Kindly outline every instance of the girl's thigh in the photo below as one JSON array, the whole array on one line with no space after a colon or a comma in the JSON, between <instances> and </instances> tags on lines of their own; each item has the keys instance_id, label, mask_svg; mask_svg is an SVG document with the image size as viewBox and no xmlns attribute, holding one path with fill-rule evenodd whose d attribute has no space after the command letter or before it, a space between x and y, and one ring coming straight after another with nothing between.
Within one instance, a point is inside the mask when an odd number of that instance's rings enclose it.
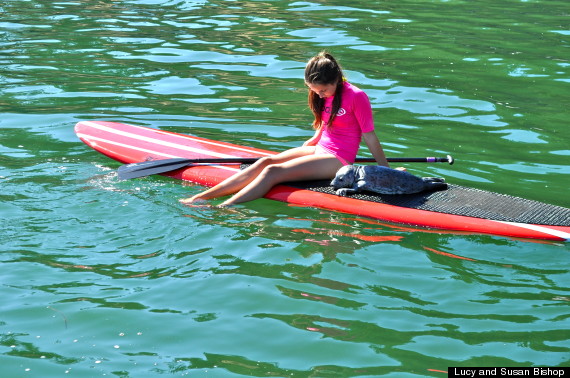
<instances>
[{"instance_id":1,"label":"girl's thigh","mask_svg":"<svg viewBox=\"0 0 570 378\"><path fill-rule=\"evenodd\" d=\"M304 146L290 149L282 152L275 155L270 155L271 164L278 164L302 157L314 155L315 151L315 146Z\"/></svg>"},{"instance_id":2,"label":"girl's thigh","mask_svg":"<svg viewBox=\"0 0 570 378\"><path fill-rule=\"evenodd\" d=\"M278 176L280 182L291 181L315 180L328 179L332 179L336 173L343 165L337 158L332 155L306 155L281 163L277 168L276 176Z\"/></svg>"}]
</instances>

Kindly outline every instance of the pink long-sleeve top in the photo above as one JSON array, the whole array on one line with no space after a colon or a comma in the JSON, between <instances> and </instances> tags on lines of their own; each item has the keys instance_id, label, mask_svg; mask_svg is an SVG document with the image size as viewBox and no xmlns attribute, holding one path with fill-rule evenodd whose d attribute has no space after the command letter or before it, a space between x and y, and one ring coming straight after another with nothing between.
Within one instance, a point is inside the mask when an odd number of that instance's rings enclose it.
<instances>
[{"instance_id":1,"label":"pink long-sleeve top","mask_svg":"<svg viewBox=\"0 0 570 378\"><path fill-rule=\"evenodd\" d=\"M352 164L356 158L362 137L363 133L374 131L374 125L372 111L369 99L366 93L348 82L344 82L341 105L332 125L328 124L331 114L332 104L334 96L326 98L324 108L322 115L323 126L323 130L317 145L321 148L337 157L344 164Z\"/></svg>"}]
</instances>

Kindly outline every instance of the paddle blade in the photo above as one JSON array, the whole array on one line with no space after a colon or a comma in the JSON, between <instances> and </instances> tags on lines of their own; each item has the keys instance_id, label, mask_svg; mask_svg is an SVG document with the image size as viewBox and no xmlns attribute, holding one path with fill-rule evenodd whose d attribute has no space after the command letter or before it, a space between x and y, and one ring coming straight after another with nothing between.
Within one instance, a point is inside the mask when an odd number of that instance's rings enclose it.
<instances>
[{"instance_id":1,"label":"paddle blade","mask_svg":"<svg viewBox=\"0 0 570 378\"><path fill-rule=\"evenodd\" d=\"M124 180L136 178L173 171L184 167L192 163L193 159L183 158L175 158L171 159L165 159L129 164L118 167L118 177L120 180Z\"/></svg>"}]
</instances>

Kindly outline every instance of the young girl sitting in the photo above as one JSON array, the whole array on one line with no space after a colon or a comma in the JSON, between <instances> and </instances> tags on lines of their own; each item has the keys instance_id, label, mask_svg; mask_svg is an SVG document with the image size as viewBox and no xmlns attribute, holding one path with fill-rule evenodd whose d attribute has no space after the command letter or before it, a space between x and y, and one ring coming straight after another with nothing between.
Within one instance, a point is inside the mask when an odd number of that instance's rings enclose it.
<instances>
[{"instance_id":1,"label":"young girl sitting","mask_svg":"<svg viewBox=\"0 0 570 378\"><path fill-rule=\"evenodd\" d=\"M337 171L344 165L352 164L356 157L362 137L379 165L389 166L382 148L375 133L371 106L367 95L361 90L346 81L340 66L332 55L323 52L309 60L305 70L305 83L309 89L309 106L315 117L313 124L316 133L300 147L290 149L275 155L261 158L249 167L211 188L190 198L181 200L182 203L191 204L210 199L234 194L219 206L227 206L245 202L263 197L272 187L283 182L328 179L334 178Z\"/></svg>"}]
</instances>

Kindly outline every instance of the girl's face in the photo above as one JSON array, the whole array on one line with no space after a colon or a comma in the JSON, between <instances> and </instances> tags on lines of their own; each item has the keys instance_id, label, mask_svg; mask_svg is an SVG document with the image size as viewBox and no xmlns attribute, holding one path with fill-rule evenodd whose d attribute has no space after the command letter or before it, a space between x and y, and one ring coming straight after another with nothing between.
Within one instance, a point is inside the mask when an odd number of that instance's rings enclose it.
<instances>
[{"instance_id":1,"label":"girl's face","mask_svg":"<svg viewBox=\"0 0 570 378\"><path fill-rule=\"evenodd\" d=\"M332 84L314 84L306 83L306 84L310 90L317 94L320 98L327 98L332 96L335 94L337 85L336 83Z\"/></svg>"}]
</instances>

